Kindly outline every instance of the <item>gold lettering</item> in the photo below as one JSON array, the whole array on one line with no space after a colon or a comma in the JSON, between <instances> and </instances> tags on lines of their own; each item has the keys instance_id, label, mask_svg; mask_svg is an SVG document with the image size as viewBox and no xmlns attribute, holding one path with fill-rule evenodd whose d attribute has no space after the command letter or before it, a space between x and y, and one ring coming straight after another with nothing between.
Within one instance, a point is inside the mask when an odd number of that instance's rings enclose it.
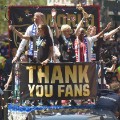
<instances>
[{"instance_id":1,"label":"gold lettering","mask_svg":"<svg viewBox=\"0 0 120 120\"><path fill-rule=\"evenodd\" d=\"M38 69L38 74L37 72L38 76L38 83L42 83L43 82L42 79L43 77L45 81L45 83L49 83L49 66L45 65L47 66L43 66L45 67L45 72L42 71L42 66L39 66Z\"/></svg>"},{"instance_id":2,"label":"gold lettering","mask_svg":"<svg viewBox=\"0 0 120 120\"><path fill-rule=\"evenodd\" d=\"M77 20L78 24L80 22L82 18L81 14L78 14L77 16L78 18L78 22Z\"/></svg>"},{"instance_id":3,"label":"gold lettering","mask_svg":"<svg viewBox=\"0 0 120 120\"><path fill-rule=\"evenodd\" d=\"M68 19L67 24L69 24L71 27L76 25L76 16L75 14L68 14L67 19ZM73 20L74 18L75 20Z\"/></svg>"},{"instance_id":4,"label":"gold lettering","mask_svg":"<svg viewBox=\"0 0 120 120\"><path fill-rule=\"evenodd\" d=\"M70 83L70 78L71 76L72 83L77 83L77 66L75 65L73 65L73 70L71 70L70 66L66 65L65 68L65 83Z\"/></svg>"},{"instance_id":5,"label":"gold lettering","mask_svg":"<svg viewBox=\"0 0 120 120\"><path fill-rule=\"evenodd\" d=\"M46 23L51 26L53 23L51 21L52 19L51 14L47 14L46 20L45 24Z\"/></svg>"},{"instance_id":6,"label":"gold lettering","mask_svg":"<svg viewBox=\"0 0 120 120\"><path fill-rule=\"evenodd\" d=\"M28 84L28 86L30 93L30 97L33 97L33 93L35 86L36 85L32 85Z\"/></svg>"},{"instance_id":7,"label":"gold lettering","mask_svg":"<svg viewBox=\"0 0 120 120\"><path fill-rule=\"evenodd\" d=\"M29 70L29 83L33 83L33 70L36 69L36 66L27 66L26 69Z\"/></svg>"},{"instance_id":8,"label":"gold lettering","mask_svg":"<svg viewBox=\"0 0 120 120\"><path fill-rule=\"evenodd\" d=\"M64 91L65 85L58 85L58 97L61 97L62 95L62 93L66 92Z\"/></svg>"},{"instance_id":9,"label":"gold lettering","mask_svg":"<svg viewBox=\"0 0 120 120\"><path fill-rule=\"evenodd\" d=\"M42 97L44 93L43 86L41 85L36 85L36 96L38 97Z\"/></svg>"},{"instance_id":10,"label":"gold lettering","mask_svg":"<svg viewBox=\"0 0 120 120\"><path fill-rule=\"evenodd\" d=\"M64 24L66 24L66 19L64 14L61 14L57 16L57 23L58 27L60 27Z\"/></svg>"},{"instance_id":11,"label":"gold lettering","mask_svg":"<svg viewBox=\"0 0 120 120\"><path fill-rule=\"evenodd\" d=\"M91 25L94 25L94 15L92 15Z\"/></svg>"},{"instance_id":12,"label":"gold lettering","mask_svg":"<svg viewBox=\"0 0 120 120\"><path fill-rule=\"evenodd\" d=\"M75 98L77 96L82 96L82 84L78 84L80 85L74 85L74 94Z\"/></svg>"},{"instance_id":13,"label":"gold lettering","mask_svg":"<svg viewBox=\"0 0 120 120\"><path fill-rule=\"evenodd\" d=\"M83 85L83 96L89 96L90 95L90 91L89 86L90 85L87 84Z\"/></svg>"},{"instance_id":14,"label":"gold lettering","mask_svg":"<svg viewBox=\"0 0 120 120\"><path fill-rule=\"evenodd\" d=\"M55 83L56 79L57 81L58 79L59 83L63 83L64 81L63 80L61 68L61 67L57 65L53 67L52 78L51 79L51 83Z\"/></svg>"},{"instance_id":15,"label":"gold lettering","mask_svg":"<svg viewBox=\"0 0 120 120\"><path fill-rule=\"evenodd\" d=\"M53 85L45 85L45 96L47 97L51 97L53 94Z\"/></svg>"},{"instance_id":16,"label":"gold lettering","mask_svg":"<svg viewBox=\"0 0 120 120\"><path fill-rule=\"evenodd\" d=\"M89 83L88 76L87 75L88 67L90 66L86 65L85 65L84 70L82 65L79 65L78 67L79 71L78 69L79 74L78 72L79 78L79 83L83 83L83 79L85 82L85 83Z\"/></svg>"},{"instance_id":17,"label":"gold lettering","mask_svg":"<svg viewBox=\"0 0 120 120\"><path fill-rule=\"evenodd\" d=\"M73 96L73 90L71 85L67 85L66 88L65 97L66 97L70 96L68 95Z\"/></svg>"}]
</instances>

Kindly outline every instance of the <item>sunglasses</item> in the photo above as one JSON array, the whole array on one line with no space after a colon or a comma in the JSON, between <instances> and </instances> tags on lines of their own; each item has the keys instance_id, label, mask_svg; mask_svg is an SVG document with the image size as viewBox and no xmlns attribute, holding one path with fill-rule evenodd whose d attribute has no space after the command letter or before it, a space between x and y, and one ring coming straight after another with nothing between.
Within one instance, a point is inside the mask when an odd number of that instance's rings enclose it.
<instances>
[{"instance_id":1,"label":"sunglasses","mask_svg":"<svg viewBox=\"0 0 120 120\"><path fill-rule=\"evenodd\" d=\"M43 29L40 27L38 27L38 29Z\"/></svg>"}]
</instances>

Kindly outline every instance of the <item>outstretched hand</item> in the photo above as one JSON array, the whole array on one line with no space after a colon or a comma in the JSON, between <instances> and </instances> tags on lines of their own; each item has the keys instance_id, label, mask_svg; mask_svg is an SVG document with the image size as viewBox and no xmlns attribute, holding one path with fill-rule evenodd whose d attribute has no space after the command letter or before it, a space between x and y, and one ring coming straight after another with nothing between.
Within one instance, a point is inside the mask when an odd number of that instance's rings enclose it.
<instances>
[{"instance_id":1,"label":"outstretched hand","mask_svg":"<svg viewBox=\"0 0 120 120\"><path fill-rule=\"evenodd\" d=\"M109 30L111 26L111 22L109 22L106 27L106 30Z\"/></svg>"},{"instance_id":2,"label":"outstretched hand","mask_svg":"<svg viewBox=\"0 0 120 120\"><path fill-rule=\"evenodd\" d=\"M13 27L15 26L10 25L9 24L9 29L12 30L16 29Z\"/></svg>"},{"instance_id":3,"label":"outstretched hand","mask_svg":"<svg viewBox=\"0 0 120 120\"><path fill-rule=\"evenodd\" d=\"M41 61L42 66L46 65L49 61L49 59L44 60L42 63Z\"/></svg>"},{"instance_id":4,"label":"outstretched hand","mask_svg":"<svg viewBox=\"0 0 120 120\"><path fill-rule=\"evenodd\" d=\"M56 9L53 8L51 11L52 18L55 18L57 13Z\"/></svg>"}]
</instances>

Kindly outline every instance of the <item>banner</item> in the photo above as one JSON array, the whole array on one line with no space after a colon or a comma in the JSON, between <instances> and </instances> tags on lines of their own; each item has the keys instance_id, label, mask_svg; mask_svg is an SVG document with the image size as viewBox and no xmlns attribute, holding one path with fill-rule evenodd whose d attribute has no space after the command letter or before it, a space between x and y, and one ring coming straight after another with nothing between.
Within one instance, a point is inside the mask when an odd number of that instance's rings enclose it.
<instances>
[{"instance_id":1,"label":"banner","mask_svg":"<svg viewBox=\"0 0 120 120\"><path fill-rule=\"evenodd\" d=\"M16 96L16 97L20 97L23 101L23 99L38 99L42 98L49 99L86 99L94 97L96 97L97 87L97 82L96 84L97 79L96 68L96 63L50 63L49 64L45 66L41 66L41 64L37 64L31 63L32 64L26 63L20 63L15 65L15 72L14 70L15 75L13 76L15 81L15 84L14 91L19 92L19 94L17 93ZM19 65L19 69L16 69L18 67ZM19 90L20 88L20 92Z\"/></svg>"},{"instance_id":2,"label":"banner","mask_svg":"<svg viewBox=\"0 0 120 120\"><path fill-rule=\"evenodd\" d=\"M9 14L9 19L15 27L17 30L23 33L24 33L29 25L33 24L33 16L35 12L40 12L44 13L46 18L46 22L51 28L51 29L53 28L52 25L51 11L54 7L57 11L57 15L56 20L59 28L64 24L68 24L72 27L73 31L75 31L74 30L81 19L83 17L82 12L75 8L77 7L73 6L9 6L8 12ZM90 22L90 24L88 20L87 23L82 26L86 29L89 24L94 25L97 27L97 32L99 32L100 28L100 15L99 6L83 6L83 7L88 14L92 14L92 17ZM11 43L11 47L18 47L21 40L21 39L14 34L14 32L10 31L9 30L10 34L10 39L12 40ZM53 29L53 33L54 35L54 31Z\"/></svg>"}]
</instances>

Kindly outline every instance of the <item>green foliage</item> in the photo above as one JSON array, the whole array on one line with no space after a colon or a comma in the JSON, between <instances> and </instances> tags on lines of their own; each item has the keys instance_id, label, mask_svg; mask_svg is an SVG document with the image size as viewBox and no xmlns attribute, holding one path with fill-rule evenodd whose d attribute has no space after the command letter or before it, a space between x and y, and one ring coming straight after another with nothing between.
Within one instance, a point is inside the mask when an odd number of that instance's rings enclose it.
<instances>
[{"instance_id":1,"label":"green foliage","mask_svg":"<svg viewBox=\"0 0 120 120\"><path fill-rule=\"evenodd\" d=\"M8 27L6 26L8 26L8 22L6 18L5 17L5 13L7 18L8 18L7 9L6 8L9 6L46 6L47 4L47 0L0 0L0 34L4 34L3 33L8 31ZM5 7L6 5L7 7Z\"/></svg>"}]
</instances>

